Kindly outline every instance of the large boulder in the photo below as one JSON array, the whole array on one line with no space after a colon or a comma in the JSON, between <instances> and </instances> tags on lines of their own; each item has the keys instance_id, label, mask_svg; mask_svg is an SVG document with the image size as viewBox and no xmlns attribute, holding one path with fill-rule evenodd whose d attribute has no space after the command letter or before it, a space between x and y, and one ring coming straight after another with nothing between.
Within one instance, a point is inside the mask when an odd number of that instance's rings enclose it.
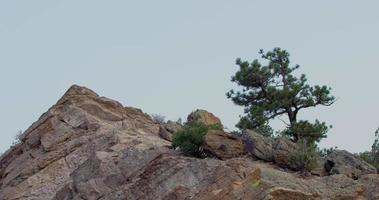
<instances>
[{"instance_id":1,"label":"large boulder","mask_svg":"<svg viewBox=\"0 0 379 200\"><path fill-rule=\"evenodd\" d=\"M331 174L344 174L352 178L357 179L361 176L367 174L376 174L377 172L376 168L362 160L358 158L354 155L344 150L334 150L334 151L327 155L325 159L326 162L331 164L333 166L328 169L325 170Z\"/></svg>"},{"instance_id":2,"label":"large boulder","mask_svg":"<svg viewBox=\"0 0 379 200\"><path fill-rule=\"evenodd\" d=\"M225 131L217 130L210 130L204 137L204 149L219 158L224 160L227 159L240 156L246 154L246 151L241 139L242 138L223 132Z\"/></svg>"},{"instance_id":3,"label":"large boulder","mask_svg":"<svg viewBox=\"0 0 379 200\"><path fill-rule=\"evenodd\" d=\"M273 139L273 154L274 162L279 166L284 168L288 168L297 171L295 170L300 170L300 168L298 164L294 159L293 157L296 152L299 151L299 146L295 143L286 138L282 137L277 138Z\"/></svg>"},{"instance_id":4,"label":"large boulder","mask_svg":"<svg viewBox=\"0 0 379 200\"><path fill-rule=\"evenodd\" d=\"M282 137L274 138L266 137L251 130L247 130L243 132L242 138L248 152L255 158L269 162L274 162L277 166L294 170L299 170L299 166L293 158L294 153L299 149L298 145L286 138Z\"/></svg>"},{"instance_id":5,"label":"large boulder","mask_svg":"<svg viewBox=\"0 0 379 200\"><path fill-rule=\"evenodd\" d=\"M222 124L220 119L213 114L205 110L196 109L198 110L194 111L187 116L187 122L188 124L195 123L202 123L206 125L217 125L221 127L222 127Z\"/></svg>"},{"instance_id":6,"label":"large boulder","mask_svg":"<svg viewBox=\"0 0 379 200\"><path fill-rule=\"evenodd\" d=\"M262 136L264 135L259 134L252 130L247 130L243 132L242 137L244 143L246 147L246 149L249 153L252 156L262 160L270 162L274 161L273 154L273 139L268 137Z\"/></svg>"},{"instance_id":7,"label":"large boulder","mask_svg":"<svg viewBox=\"0 0 379 200\"><path fill-rule=\"evenodd\" d=\"M170 121L170 120L165 123L160 125L159 131L159 135L164 139L170 141L172 141L173 137L174 134L182 130L183 130L183 126L180 124L176 122Z\"/></svg>"}]
</instances>

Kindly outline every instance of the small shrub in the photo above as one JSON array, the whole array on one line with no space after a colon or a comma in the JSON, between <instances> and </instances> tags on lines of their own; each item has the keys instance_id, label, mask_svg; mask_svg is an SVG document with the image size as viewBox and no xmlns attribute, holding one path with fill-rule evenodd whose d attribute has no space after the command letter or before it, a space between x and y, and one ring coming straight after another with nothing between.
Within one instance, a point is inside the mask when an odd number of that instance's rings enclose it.
<instances>
[{"instance_id":1,"label":"small shrub","mask_svg":"<svg viewBox=\"0 0 379 200\"><path fill-rule=\"evenodd\" d=\"M173 148L179 148L181 152L185 155L190 156L201 158L207 157L207 153L203 150L202 146L204 142L204 137L206 133L210 130L216 129L217 130L222 130L222 126L221 128L220 125L206 125L202 123L192 123L190 124L186 124L183 129L183 130L175 134L173 138L172 145Z\"/></svg>"},{"instance_id":2,"label":"small shrub","mask_svg":"<svg viewBox=\"0 0 379 200\"><path fill-rule=\"evenodd\" d=\"M12 141L12 146L14 146L22 142L21 140L22 138L23 133L22 130L19 130L16 135L15 135L13 143Z\"/></svg>"},{"instance_id":3,"label":"small shrub","mask_svg":"<svg viewBox=\"0 0 379 200\"><path fill-rule=\"evenodd\" d=\"M357 156L364 161L370 164L376 168L379 173L379 162L375 157L375 155L371 152L367 151L365 152L359 153Z\"/></svg>"},{"instance_id":4,"label":"small shrub","mask_svg":"<svg viewBox=\"0 0 379 200\"><path fill-rule=\"evenodd\" d=\"M166 122L165 119L166 117L162 115L158 114L152 114L151 116L153 121L158 124L164 124Z\"/></svg>"},{"instance_id":5,"label":"small shrub","mask_svg":"<svg viewBox=\"0 0 379 200\"><path fill-rule=\"evenodd\" d=\"M229 133L233 134L231 135L242 136L242 132L240 131L234 130Z\"/></svg>"},{"instance_id":6,"label":"small shrub","mask_svg":"<svg viewBox=\"0 0 379 200\"><path fill-rule=\"evenodd\" d=\"M375 140L371 150L372 151L368 151L360 153L357 156L359 157L366 162L370 164L376 168L379 174L379 127L375 132Z\"/></svg>"},{"instance_id":7,"label":"small shrub","mask_svg":"<svg viewBox=\"0 0 379 200\"><path fill-rule=\"evenodd\" d=\"M182 118L181 120L180 116L176 122L178 124L183 125Z\"/></svg>"},{"instance_id":8,"label":"small shrub","mask_svg":"<svg viewBox=\"0 0 379 200\"><path fill-rule=\"evenodd\" d=\"M339 149L338 148L336 145L335 147L327 148L318 149L318 152L321 157L327 156L328 155L335 150Z\"/></svg>"},{"instance_id":9,"label":"small shrub","mask_svg":"<svg viewBox=\"0 0 379 200\"><path fill-rule=\"evenodd\" d=\"M301 140L296 144L298 144L298 148L292 153L291 158L294 163L296 163L296 165L300 171L305 172L303 173L309 172L314 169L318 166L318 162L320 158L319 154L317 150L317 145L314 143L309 143L305 140Z\"/></svg>"}]
</instances>

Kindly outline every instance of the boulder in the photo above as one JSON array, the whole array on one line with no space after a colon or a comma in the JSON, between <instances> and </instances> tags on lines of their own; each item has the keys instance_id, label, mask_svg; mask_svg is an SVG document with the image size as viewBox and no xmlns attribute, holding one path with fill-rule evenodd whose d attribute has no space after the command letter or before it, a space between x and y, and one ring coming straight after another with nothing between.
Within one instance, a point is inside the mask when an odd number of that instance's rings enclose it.
<instances>
[{"instance_id":1,"label":"boulder","mask_svg":"<svg viewBox=\"0 0 379 200\"><path fill-rule=\"evenodd\" d=\"M284 137L280 137L276 138L266 137L251 130L245 130L242 136L244 144L249 154L255 158L269 162L274 162L277 166L294 170L299 170L298 164L293 160L292 156L299 148L297 144Z\"/></svg>"},{"instance_id":2,"label":"boulder","mask_svg":"<svg viewBox=\"0 0 379 200\"><path fill-rule=\"evenodd\" d=\"M221 127L222 127L222 123L221 123L220 119L213 114L205 110L201 110L199 109L195 111L194 111L188 115L187 119L187 123L189 124L194 123L202 123L208 125L218 125Z\"/></svg>"},{"instance_id":3,"label":"boulder","mask_svg":"<svg viewBox=\"0 0 379 200\"><path fill-rule=\"evenodd\" d=\"M288 139L283 137L281 137L273 139L273 154L274 162L279 166L283 168L286 168L294 170L299 170L299 168L298 164L294 161L293 156L296 151L298 151L298 145Z\"/></svg>"},{"instance_id":4,"label":"boulder","mask_svg":"<svg viewBox=\"0 0 379 200\"><path fill-rule=\"evenodd\" d=\"M250 155L257 158L265 161L270 162L274 161L273 154L273 139L268 137L266 137L251 130L245 130L242 135L242 139L246 148Z\"/></svg>"},{"instance_id":5,"label":"boulder","mask_svg":"<svg viewBox=\"0 0 379 200\"><path fill-rule=\"evenodd\" d=\"M219 158L223 160L229 159L231 158L240 156L246 154L245 146L244 145L240 137L235 136L224 132L225 131L217 130L210 130L204 137L204 149Z\"/></svg>"},{"instance_id":6,"label":"boulder","mask_svg":"<svg viewBox=\"0 0 379 200\"><path fill-rule=\"evenodd\" d=\"M334 151L327 155L325 159L328 163L332 164L332 168L331 166L330 169L325 170L331 174L344 174L352 178L357 179L361 176L367 174L376 174L377 172L376 168L362 160L356 157L355 155L348 152L344 150L334 150Z\"/></svg>"},{"instance_id":7,"label":"boulder","mask_svg":"<svg viewBox=\"0 0 379 200\"><path fill-rule=\"evenodd\" d=\"M164 139L170 141L172 141L173 135L178 132L182 130L183 128L181 124L174 122L169 120L165 123L161 125L160 124L159 131L159 135Z\"/></svg>"}]
</instances>

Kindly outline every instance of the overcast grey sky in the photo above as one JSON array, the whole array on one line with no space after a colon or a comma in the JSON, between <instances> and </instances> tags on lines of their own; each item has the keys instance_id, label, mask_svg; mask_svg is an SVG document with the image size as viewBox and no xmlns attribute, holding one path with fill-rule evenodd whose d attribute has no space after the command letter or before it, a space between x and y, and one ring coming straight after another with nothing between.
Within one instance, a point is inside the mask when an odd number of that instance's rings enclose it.
<instances>
[{"instance_id":1,"label":"overcast grey sky","mask_svg":"<svg viewBox=\"0 0 379 200\"><path fill-rule=\"evenodd\" d=\"M219 116L225 125L232 130L243 110L225 97L225 93L234 86L229 79L237 69L234 63L237 57L250 60L257 58L258 49L270 50L274 47L281 47L290 51L293 64L300 64L299 73L307 74L310 84L329 84L338 100L332 107L313 109L299 114L300 118L313 120L317 118L335 126L321 143L322 147L336 146L354 152L369 150L374 140L374 131L379 124L378 63L379 41L379 0L361 1L346 0L294 1L216 0L166 1L129 1L69 0L65 1L37 0L0 1L0 114L1 130L0 151L7 150L18 130L24 130L51 106L55 103L70 85L77 84L89 87L101 95L118 100L125 105L137 107L148 113L161 113L169 119L185 118L188 113L197 108L207 109ZM274 123L276 128L279 122Z\"/></svg>"}]
</instances>

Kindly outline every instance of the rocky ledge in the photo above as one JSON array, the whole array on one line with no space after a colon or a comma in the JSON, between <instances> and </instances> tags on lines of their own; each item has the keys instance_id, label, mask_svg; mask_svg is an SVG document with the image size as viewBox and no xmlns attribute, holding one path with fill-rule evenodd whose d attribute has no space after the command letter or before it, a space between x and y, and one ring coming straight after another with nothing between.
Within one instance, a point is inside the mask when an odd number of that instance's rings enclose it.
<instances>
[{"instance_id":1,"label":"rocky ledge","mask_svg":"<svg viewBox=\"0 0 379 200\"><path fill-rule=\"evenodd\" d=\"M66 92L62 98L23 133L18 144L12 147L0 157L0 200L38 199L45 200L106 200L165 199L169 200L194 199L208 200L235 199L279 200L332 199L379 199L379 176L365 163L352 158L348 152L334 153L326 161L335 163L334 174L316 173L305 178L291 168L286 161L286 146L292 146L288 141L266 139L253 134L246 138L242 138L220 131L210 131L205 138L205 147L216 156L214 158L200 159L183 156L176 150L170 148L172 133L181 128L173 122L169 124L157 124L149 116L138 109L123 106L118 102L98 95L89 89L74 85ZM221 123L217 118L205 111L204 117L199 117L207 122Z\"/></svg>"}]
</instances>

